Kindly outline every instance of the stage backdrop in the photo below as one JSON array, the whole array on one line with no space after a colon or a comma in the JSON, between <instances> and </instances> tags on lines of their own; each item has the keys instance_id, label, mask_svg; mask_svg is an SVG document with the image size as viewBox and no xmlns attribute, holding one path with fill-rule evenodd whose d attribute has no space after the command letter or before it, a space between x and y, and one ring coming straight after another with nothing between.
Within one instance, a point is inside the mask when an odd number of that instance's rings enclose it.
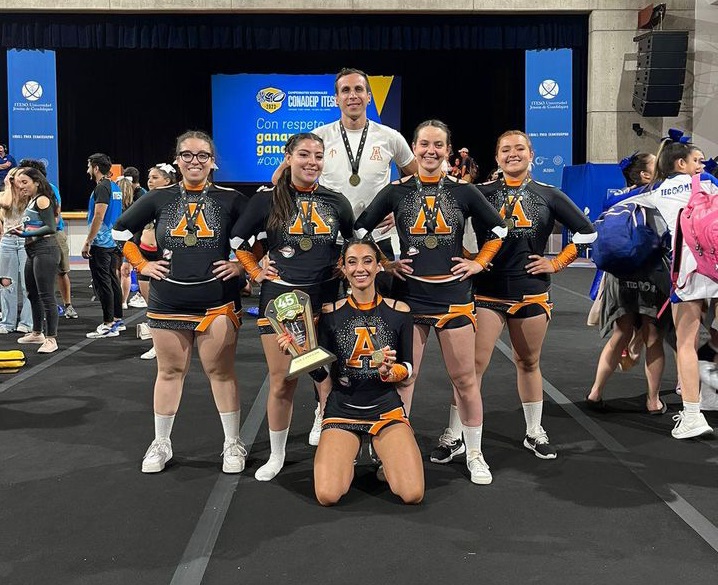
<instances>
[{"instance_id":1,"label":"stage backdrop","mask_svg":"<svg viewBox=\"0 0 718 585\"><path fill-rule=\"evenodd\" d=\"M244 183L269 183L273 172L284 159L283 148L289 136L302 132L311 132L314 128L337 120L341 116L335 100L334 75L238 74L238 75L212 75L212 102L213 136L217 146L219 170L214 174L217 181ZM368 118L394 128L400 128L401 80L396 76L369 76L372 100L367 109Z\"/></svg>"},{"instance_id":2,"label":"stage backdrop","mask_svg":"<svg viewBox=\"0 0 718 585\"><path fill-rule=\"evenodd\" d=\"M563 168L572 164L572 143L573 139L572 122L572 49L559 49L557 50L526 50L525 121L526 132L531 139L535 154L532 175L538 181L561 187Z\"/></svg>"},{"instance_id":3,"label":"stage backdrop","mask_svg":"<svg viewBox=\"0 0 718 585\"><path fill-rule=\"evenodd\" d=\"M23 158L41 159L46 165L50 182L58 186L57 105L55 52L48 50L8 50L7 56L8 118L9 140L10 152L18 162Z\"/></svg>"}]
</instances>

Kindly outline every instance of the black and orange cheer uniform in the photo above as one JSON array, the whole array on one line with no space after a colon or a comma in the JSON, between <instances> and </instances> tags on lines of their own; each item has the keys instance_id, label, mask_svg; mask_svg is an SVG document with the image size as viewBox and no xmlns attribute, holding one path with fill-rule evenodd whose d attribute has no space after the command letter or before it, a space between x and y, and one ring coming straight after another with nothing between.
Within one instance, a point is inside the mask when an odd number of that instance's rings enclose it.
<instances>
[{"instance_id":1,"label":"black and orange cheer uniform","mask_svg":"<svg viewBox=\"0 0 718 585\"><path fill-rule=\"evenodd\" d=\"M113 238L120 244L129 260L136 265L135 255L142 251L131 241L134 234L154 220L157 245L164 258L169 261L170 273L162 280L151 279L147 315L150 326L156 328L204 331L217 315L227 315L238 328L241 308L241 290L246 283L245 277L222 280L213 275L214 262L230 259L230 229L243 213L248 201L245 196L234 190L208 184L201 190L185 190L183 185L174 185L149 192L128 208L119 218L113 229Z\"/></svg>"},{"instance_id":2,"label":"black and orange cheer uniform","mask_svg":"<svg viewBox=\"0 0 718 585\"><path fill-rule=\"evenodd\" d=\"M357 304L351 296L338 308L321 316L318 329L318 344L337 356L337 361L331 364L332 390L328 396L322 425L323 429L339 428L362 434L375 435L386 426L400 422L409 423L394 382L382 380L378 370L379 363L373 362L372 353L386 346L397 351L394 369L401 369L407 378L411 374L412 364L413 321L409 313L396 310L388 305L380 295L373 303Z\"/></svg>"},{"instance_id":3,"label":"black and orange cheer uniform","mask_svg":"<svg viewBox=\"0 0 718 585\"><path fill-rule=\"evenodd\" d=\"M264 316L267 303L282 293L296 289L301 290L310 296L315 316L319 314L322 304L332 302L337 298L339 283L336 272L340 253L339 236L348 239L352 237L354 217L351 205L344 195L318 185L309 191L294 190L296 211L280 230L266 230L272 203L274 190L258 192L251 198L246 211L232 229L232 245L250 277L254 278L260 270L248 244L253 236L258 240L265 240L270 260L274 261L279 275L277 279L262 281L261 287L258 325L261 333L275 333Z\"/></svg>"},{"instance_id":4,"label":"black and orange cheer uniform","mask_svg":"<svg viewBox=\"0 0 718 585\"><path fill-rule=\"evenodd\" d=\"M487 240L492 240L475 259L486 266L500 246L500 239L506 231L500 216L475 186L445 176L430 179L413 176L391 184L382 189L356 222L355 229L372 231L388 213L393 212L400 241L401 259L411 259L412 274L405 275L406 281L395 279L393 295L410 305L416 323L442 328L456 328L475 323L470 279L460 281L460 276L452 275L451 268L457 263L451 258L463 256L463 236L467 217L472 217L483 233L491 233Z\"/></svg>"},{"instance_id":5,"label":"black and orange cheer uniform","mask_svg":"<svg viewBox=\"0 0 718 585\"><path fill-rule=\"evenodd\" d=\"M561 270L578 256L577 245L590 244L596 236L592 223L568 197L557 188L528 179L520 185L508 185L501 179L479 187L489 202L505 220L509 214L508 223L509 231L501 248L493 259L493 266L489 273L483 272L474 276L474 286L476 307L499 311L508 317L525 318L545 314L550 317L552 305L549 300L550 274L531 275L526 270L530 255L543 255L556 221L560 222L573 233L573 241L569 243L553 262L555 270ZM474 224L479 246L487 235L486 230Z\"/></svg>"}]
</instances>

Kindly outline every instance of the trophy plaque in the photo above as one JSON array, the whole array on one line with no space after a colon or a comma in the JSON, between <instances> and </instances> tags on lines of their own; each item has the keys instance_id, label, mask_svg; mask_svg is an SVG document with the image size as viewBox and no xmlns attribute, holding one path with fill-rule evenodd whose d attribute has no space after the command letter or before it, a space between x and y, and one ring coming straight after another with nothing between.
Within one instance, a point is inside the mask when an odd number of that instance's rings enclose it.
<instances>
[{"instance_id":1,"label":"trophy plaque","mask_svg":"<svg viewBox=\"0 0 718 585\"><path fill-rule=\"evenodd\" d=\"M290 380L296 378L303 373L317 369L336 360L336 356L323 348L318 346L312 312L310 296L298 289L282 294L269 302L265 310L265 315L275 332L279 335L286 333L290 334L291 340L288 350L292 356L286 378Z\"/></svg>"}]
</instances>

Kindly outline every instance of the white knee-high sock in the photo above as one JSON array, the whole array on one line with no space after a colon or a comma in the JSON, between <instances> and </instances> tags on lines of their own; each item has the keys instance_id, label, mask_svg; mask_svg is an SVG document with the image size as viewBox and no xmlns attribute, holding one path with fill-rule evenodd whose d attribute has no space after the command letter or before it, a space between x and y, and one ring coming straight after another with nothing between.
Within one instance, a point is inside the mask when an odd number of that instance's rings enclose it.
<instances>
[{"instance_id":1,"label":"white knee-high sock","mask_svg":"<svg viewBox=\"0 0 718 585\"><path fill-rule=\"evenodd\" d=\"M225 437L226 440L239 438L240 422L240 412L238 409L237 411L224 413L219 413L221 420Z\"/></svg>"},{"instance_id":2,"label":"white knee-high sock","mask_svg":"<svg viewBox=\"0 0 718 585\"><path fill-rule=\"evenodd\" d=\"M449 420L449 428L451 429L452 433L455 438L460 438L463 428L458 412L457 405L450 405Z\"/></svg>"},{"instance_id":3,"label":"white knee-high sock","mask_svg":"<svg viewBox=\"0 0 718 585\"><path fill-rule=\"evenodd\" d=\"M175 418L175 415L161 415L156 413L154 414L155 436L155 440L169 440Z\"/></svg>"},{"instance_id":4,"label":"white knee-high sock","mask_svg":"<svg viewBox=\"0 0 718 585\"><path fill-rule=\"evenodd\" d=\"M543 401L536 402L530 402L522 403L526 424L526 434L533 437L534 437L542 433L541 426Z\"/></svg>"},{"instance_id":5,"label":"white knee-high sock","mask_svg":"<svg viewBox=\"0 0 718 585\"><path fill-rule=\"evenodd\" d=\"M471 427L462 424L462 428L466 450L466 456L467 462L474 458L481 453L481 446L483 425Z\"/></svg>"},{"instance_id":6,"label":"white knee-high sock","mask_svg":"<svg viewBox=\"0 0 718 585\"><path fill-rule=\"evenodd\" d=\"M275 431L269 430L271 454L268 461L255 472L255 478L260 481L269 481L275 477L283 467L285 456L285 451L289 428L279 431Z\"/></svg>"}]
</instances>

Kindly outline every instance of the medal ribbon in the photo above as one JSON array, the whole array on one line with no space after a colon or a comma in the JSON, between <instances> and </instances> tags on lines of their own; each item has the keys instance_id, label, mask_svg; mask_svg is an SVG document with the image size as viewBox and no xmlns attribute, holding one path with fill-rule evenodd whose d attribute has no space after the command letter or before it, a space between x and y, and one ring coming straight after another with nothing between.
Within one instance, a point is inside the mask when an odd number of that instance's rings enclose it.
<instances>
[{"instance_id":1,"label":"medal ribbon","mask_svg":"<svg viewBox=\"0 0 718 585\"><path fill-rule=\"evenodd\" d=\"M421 180L419 179L418 175L414 175L414 179L417 187L417 192L421 200L421 205L426 217L427 232L434 234L436 227L436 219L438 216L440 198L446 174L443 173L437 185L437 189L433 209L429 207Z\"/></svg>"},{"instance_id":2,"label":"medal ribbon","mask_svg":"<svg viewBox=\"0 0 718 585\"><path fill-rule=\"evenodd\" d=\"M195 234L197 230L196 221L205 204L205 198L210 187L210 183L206 182L204 187L198 198L196 206L193 213L190 215L189 208L190 206L187 191L182 181L179 185L181 195L184 205L184 214L187 224L187 232Z\"/></svg>"},{"instance_id":3,"label":"medal ribbon","mask_svg":"<svg viewBox=\"0 0 718 585\"><path fill-rule=\"evenodd\" d=\"M356 160L352 153L351 148L346 131L341 121L338 122L341 134L349 160L352 170L352 175L358 175L359 165L365 143L369 125L369 120L367 120L363 130L357 152Z\"/></svg>"}]
</instances>

